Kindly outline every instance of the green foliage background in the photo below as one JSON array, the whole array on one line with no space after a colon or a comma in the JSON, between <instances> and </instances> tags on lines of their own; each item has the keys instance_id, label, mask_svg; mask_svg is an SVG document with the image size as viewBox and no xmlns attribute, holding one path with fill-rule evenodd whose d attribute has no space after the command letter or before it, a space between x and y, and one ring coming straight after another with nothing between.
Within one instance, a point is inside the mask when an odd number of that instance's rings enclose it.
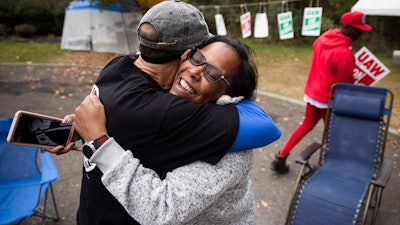
<instances>
[{"instance_id":1,"label":"green foliage background","mask_svg":"<svg viewBox=\"0 0 400 225\"><path fill-rule=\"evenodd\" d=\"M289 11L292 11L293 19L293 24L295 31L295 38L283 41L279 39L277 20L277 14L286 11L286 6L282 6L281 1L275 1L271 0L259 1L249 0L245 1L241 0L188 0L187 2L192 4L200 8L205 16L211 31L216 34L215 21L214 16L218 10L214 6L220 6L218 12L224 16L224 20L227 28L228 36L232 38L241 38L240 23L239 17L242 13L242 9L238 6L239 4L267 2L266 12L268 16L269 30L269 37L255 40L262 43L272 43L288 45L310 44L314 41L316 37L309 37L301 36L301 30L304 8L311 6L318 6L323 8L323 13L321 33L333 27L338 27L341 15L345 12L350 11L352 7L358 0L337 0L333 1L326 0L316 1L304 0L289 2L288 7ZM400 49L400 17L374 16L367 16L367 23L373 27L373 30L364 34L359 41L354 44L354 48L358 49L362 46L368 44L368 48L373 52L378 53L384 53L390 55L394 49ZM250 10L252 17L252 23L253 25L256 13L261 12L259 5L247 6L249 12Z\"/></svg>"},{"instance_id":2,"label":"green foliage background","mask_svg":"<svg viewBox=\"0 0 400 225\"><path fill-rule=\"evenodd\" d=\"M37 30L37 34L45 35L50 34L61 35L63 26L65 7L69 4L70 0L0 0L0 24L3 30L0 30L0 34L5 35L13 34L15 26L21 24L29 24L35 26Z\"/></svg>"},{"instance_id":3,"label":"green foliage background","mask_svg":"<svg viewBox=\"0 0 400 225\"><path fill-rule=\"evenodd\" d=\"M330 28L339 26L339 20L341 15L345 12L350 10L357 0L322 0L318 1L306 0L290 0L287 6L282 6L281 1L273 0L258 1L252 0L182 0L194 5L200 9L204 14L212 32L216 34L215 21L214 16L217 12L216 6L220 6L218 12L223 15L227 29L229 38L241 39L241 34L239 16L243 13L238 4L245 4L256 3L255 5L245 7L251 12L253 25L256 13L262 12L258 3L263 2L267 3L266 10L268 16L269 28L269 37L261 39L254 39L254 41L261 43L272 43L286 46L303 44L310 45L316 38L301 36L301 26L304 7L313 6L317 6L323 7L322 32ZM38 35L52 35L61 36L64 19L65 8L70 2L70 0L0 0L0 37L15 35L14 29L16 25L25 24L29 24L35 26ZM384 53L387 55L391 55L394 49L400 49L400 17L372 16L367 16L367 22L372 25L373 31L364 34L361 39L355 43L355 48L368 44L368 48L375 53ZM277 14L287 9L292 12L295 34L295 38L283 41L279 39L279 35L277 25ZM105 7L110 4L121 2L121 3L132 2L136 0L100 0L101 6Z\"/></svg>"}]
</instances>

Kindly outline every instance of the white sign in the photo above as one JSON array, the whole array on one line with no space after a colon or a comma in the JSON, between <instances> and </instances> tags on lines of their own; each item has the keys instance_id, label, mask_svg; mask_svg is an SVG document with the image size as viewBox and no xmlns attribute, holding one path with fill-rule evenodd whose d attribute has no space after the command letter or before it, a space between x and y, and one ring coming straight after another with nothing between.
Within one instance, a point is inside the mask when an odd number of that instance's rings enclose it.
<instances>
[{"instance_id":1,"label":"white sign","mask_svg":"<svg viewBox=\"0 0 400 225\"><path fill-rule=\"evenodd\" d=\"M216 14L215 17L216 26L217 34L219 35L226 36L227 34L226 28L222 14Z\"/></svg>"},{"instance_id":2,"label":"white sign","mask_svg":"<svg viewBox=\"0 0 400 225\"><path fill-rule=\"evenodd\" d=\"M267 15L266 13L257 13L255 18L254 33L254 37L257 38L261 38L268 37L269 33L269 31Z\"/></svg>"},{"instance_id":3,"label":"white sign","mask_svg":"<svg viewBox=\"0 0 400 225\"><path fill-rule=\"evenodd\" d=\"M390 73L390 70L378 59L364 46L355 54L356 65L354 70L353 75L356 81L354 82L357 84L362 84L366 85L371 86L375 84L385 76Z\"/></svg>"},{"instance_id":4,"label":"white sign","mask_svg":"<svg viewBox=\"0 0 400 225\"><path fill-rule=\"evenodd\" d=\"M246 38L251 36L251 16L250 12L246 12L240 16L241 27L242 35L243 38Z\"/></svg>"},{"instance_id":5,"label":"white sign","mask_svg":"<svg viewBox=\"0 0 400 225\"><path fill-rule=\"evenodd\" d=\"M320 34L321 29L322 13L322 7L307 7L305 8L304 9L303 21L302 28L302 35L305 36L319 36Z\"/></svg>"},{"instance_id":6,"label":"white sign","mask_svg":"<svg viewBox=\"0 0 400 225\"><path fill-rule=\"evenodd\" d=\"M292 16L292 12L283 12L285 13L280 13L277 15L279 30L280 39L282 40L285 39L289 39L294 37L293 24Z\"/></svg>"}]
</instances>

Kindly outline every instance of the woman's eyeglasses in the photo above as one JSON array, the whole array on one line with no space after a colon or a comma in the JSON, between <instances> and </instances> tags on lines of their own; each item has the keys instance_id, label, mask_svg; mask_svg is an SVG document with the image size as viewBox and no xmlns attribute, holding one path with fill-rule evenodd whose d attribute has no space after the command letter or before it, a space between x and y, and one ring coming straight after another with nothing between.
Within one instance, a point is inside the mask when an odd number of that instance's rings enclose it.
<instances>
[{"instance_id":1,"label":"woman's eyeglasses","mask_svg":"<svg viewBox=\"0 0 400 225\"><path fill-rule=\"evenodd\" d=\"M205 65L203 72L204 75L207 80L213 83L219 82L221 80L225 82L227 86L231 89L233 89L230 83L225 77L222 71L220 70L215 66L207 62L205 57L202 53L200 49L194 47L191 51L187 56L185 60L188 59L191 63L192 65L197 66Z\"/></svg>"}]
</instances>

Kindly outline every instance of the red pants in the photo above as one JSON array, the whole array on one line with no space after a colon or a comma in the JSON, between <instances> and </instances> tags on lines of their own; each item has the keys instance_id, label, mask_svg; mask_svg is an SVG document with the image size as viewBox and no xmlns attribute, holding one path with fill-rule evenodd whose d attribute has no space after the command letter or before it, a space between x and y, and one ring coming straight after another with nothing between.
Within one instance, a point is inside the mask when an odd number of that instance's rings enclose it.
<instances>
[{"instance_id":1,"label":"red pants","mask_svg":"<svg viewBox=\"0 0 400 225\"><path fill-rule=\"evenodd\" d=\"M314 106L308 103L307 103L305 112L305 116L302 123L298 126L292 134L284 146L278 154L278 155L283 157L289 155L290 152L298 142L314 128L321 118L322 118L325 124L326 117L326 113L327 109L321 109Z\"/></svg>"}]
</instances>

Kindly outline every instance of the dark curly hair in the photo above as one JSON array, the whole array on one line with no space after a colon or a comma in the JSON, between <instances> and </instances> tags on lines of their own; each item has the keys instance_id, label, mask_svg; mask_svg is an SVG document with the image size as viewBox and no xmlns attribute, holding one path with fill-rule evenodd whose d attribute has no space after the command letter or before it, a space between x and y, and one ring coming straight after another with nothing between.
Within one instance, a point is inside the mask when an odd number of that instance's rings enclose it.
<instances>
[{"instance_id":1,"label":"dark curly hair","mask_svg":"<svg viewBox=\"0 0 400 225\"><path fill-rule=\"evenodd\" d=\"M216 35L205 42L203 46L198 47L202 48L209 44L216 42L223 42L232 47L236 51L240 58L241 64L234 74L232 82L231 82L233 89L229 89L227 94L233 97L238 96L242 96L253 99L255 98L258 79L258 71L256 65L250 58L253 54L251 48L237 40L232 40L224 36Z\"/></svg>"}]
</instances>

